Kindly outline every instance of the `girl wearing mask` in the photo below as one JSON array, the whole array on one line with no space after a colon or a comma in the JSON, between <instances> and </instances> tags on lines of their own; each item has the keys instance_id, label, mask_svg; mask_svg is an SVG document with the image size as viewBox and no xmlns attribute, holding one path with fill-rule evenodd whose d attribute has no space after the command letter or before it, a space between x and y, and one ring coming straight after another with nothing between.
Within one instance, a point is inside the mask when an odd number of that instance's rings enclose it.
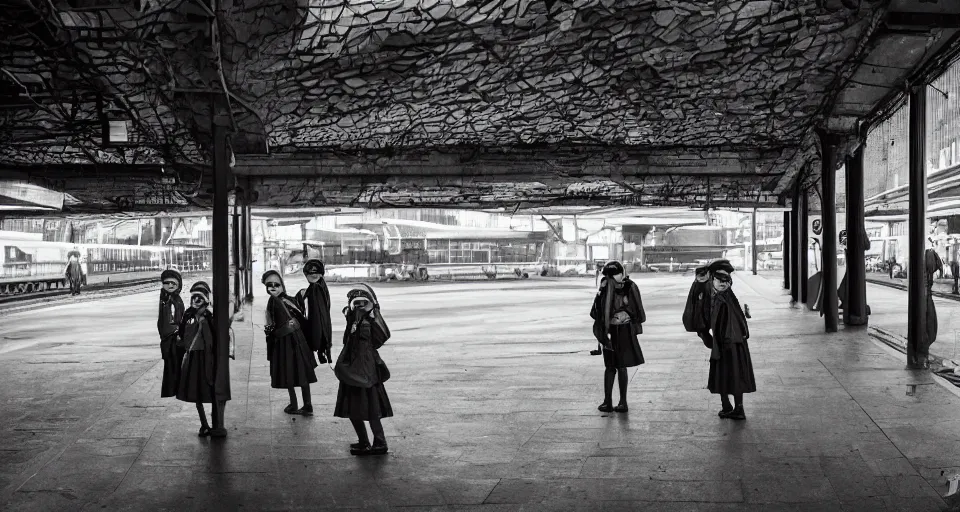
<instances>
[{"instance_id":1,"label":"girl wearing mask","mask_svg":"<svg viewBox=\"0 0 960 512\"><path fill-rule=\"evenodd\" d=\"M350 420L358 436L358 443L351 445L351 455L384 455L388 450L381 419L393 416L392 408L383 384L389 377L389 371L377 351L390 338L390 331L380 313L379 304L373 291L368 285L360 285L348 292L348 306L343 310L347 323L343 337L344 347L336 362L335 373L340 382L334 416ZM371 446L364 421L369 422L374 440Z\"/></svg>"},{"instance_id":2,"label":"girl wearing mask","mask_svg":"<svg viewBox=\"0 0 960 512\"><path fill-rule=\"evenodd\" d=\"M180 325L184 312L184 304L179 294L182 289L182 276L175 270L169 269L162 272L161 277L162 286L160 294L159 311L157 325L160 338L160 345L163 364L163 370L161 388L161 397L175 397L179 384L180 367L185 351L182 344L178 343Z\"/></svg>"},{"instance_id":3,"label":"girl wearing mask","mask_svg":"<svg viewBox=\"0 0 960 512\"><path fill-rule=\"evenodd\" d=\"M320 260L310 259L304 264L303 271L309 284L307 288L299 291L296 297L298 305L305 314L306 320L304 331L310 349L317 352L321 364L333 362L331 357L332 339L332 329L330 313L331 304L329 291L324 279L324 265Z\"/></svg>"},{"instance_id":4,"label":"girl wearing mask","mask_svg":"<svg viewBox=\"0 0 960 512\"><path fill-rule=\"evenodd\" d=\"M601 345L605 367L604 382L604 401L597 409L603 412L628 412L627 395L628 378L626 368L643 364L644 360L637 337L642 331L642 325L645 321L645 314L637 285L626 276L622 264L616 261L612 261L605 264L602 272L604 276L591 310L591 316L594 320L594 333ZM612 407L612 391L614 380L619 377L620 402L616 407Z\"/></svg>"},{"instance_id":5,"label":"girl wearing mask","mask_svg":"<svg viewBox=\"0 0 960 512\"><path fill-rule=\"evenodd\" d=\"M216 415L216 396L214 388L216 376L216 337L214 333L213 313L209 310L211 290L205 282L197 282L191 288L191 307L184 313L181 325L181 331L186 353L183 358L176 398L182 401L195 403L201 422L201 427L198 435L202 437L210 436L212 431L206 417L203 404L208 403L214 404L212 413Z\"/></svg>"},{"instance_id":6,"label":"girl wearing mask","mask_svg":"<svg viewBox=\"0 0 960 512\"><path fill-rule=\"evenodd\" d=\"M713 278L713 286L716 291L711 303L711 321L712 341L708 387L711 393L721 395L722 409L719 413L719 417L740 420L746 419L743 404L743 394L757 391L748 344L749 332L745 316L738 299L731 288L733 267L727 260L720 260L708 266ZM731 406L729 398L730 393L734 398L735 407Z\"/></svg>"},{"instance_id":7,"label":"girl wearing mask","mask_svg":"<svg viewBox=\"0 0 960 512\"><path fill-rule=\"evenodd\" d=\"M284 409L284 413L312 416L313 412L310 390L310 384L318 381L314 369L319 365L306 341L302 326L306 324L306 318L295 300L287 295L283 280L278 271L270 270L263 274L262 281L270 297L266 309L266 320L265 333L267 337L268 357L270 364L271 386L276 389L288 389L290 404ZM304 407L298 409L295 387L301 387Z\"/></svg>"}]
</instances>

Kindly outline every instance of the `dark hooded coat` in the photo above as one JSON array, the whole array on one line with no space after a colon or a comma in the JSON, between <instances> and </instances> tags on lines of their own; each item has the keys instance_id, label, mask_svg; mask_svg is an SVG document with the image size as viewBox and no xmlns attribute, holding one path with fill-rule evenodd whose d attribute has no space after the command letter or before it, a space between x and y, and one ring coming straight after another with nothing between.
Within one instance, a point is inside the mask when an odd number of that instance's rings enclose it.
<instances>
[{"instance_id":1,"label":"dark hooded coat","mask_svg":"<svg viewBox=\"0 0 960 512\"><path fill-rule=\"evenodd\" d=\"M919 354L929 354L929 348L936 340L938 333L938 317L932 291L935 276L938 272L942 278L944 268L942 260L934 249L926 249L924 254L925 282L927 291L926 296L926 310L924 336L918 349Z\"/></svg>"},{"instance_id":2,"label":"dark hooded coat","mask_svg":"<svg viewBox=\"0 0 960 512\"><path fill-rule=\"evenodd\" d=\"M311 350L321 352L329 351L332 347L332 327L330 311L331 307L330 292L322 276L316 283L312 283L306 288L297 293L296 299L299 307L307 319L303 325L304 334ZM317 260L309 260L304 266L305 270L310 265L319 265L323 276L323 264Z\"/></svg>"},{"instance_id":3,"label":"dark hooded coat","mask_svg":"<svg viewBox=\"0 0 960 512\"><path fill-rule=\"evenodd\" d=\"M303 326L307 321L297 301L287 295L283 279L275 270L264 273L263 282L269 274L275 275L280 281L283 287L283 292L277 296L271 296L266 307L266 324L270 331L267 335L267 352L270 365L271 387L279 389L305 386L318 381L314 370L319 364L311 351L303 332Z\"/></svg>"},{"instance_id":4,"label":"dark hooded coat","mask_svg":"<svg viewBox=\"0 0 960 512\"><path fill-rule=\"evenodd\" d=\"M184 345L185 354L182 360L176 398L182 401L194 403L213 403L217 394L215 390L216 383L218 347L213 314L208 307L197 309L191 306L184 313L180 328Z\"/></svg>"},{"instance_id":5,"label":"dark hooded coat","mask_svg":"<svg viewBox=\"0 0 960 512\"><path fill-rule=\"evenodd\" d=\"M178 343L181 322L184 315L184 304L180 296L182 288L182 278L178 272L171 270L166 270L161 275L161 281L171 277L176 279L180 284L175 292L169 293L165 290L161 289L157 326L160 337L160 345L163 364L163 373L161 387L161 397L171 397L176 395L179 382L180 369L185 351L182 343Z\"/></svg>"},{"instance_id":6,"label":"dark hooded coat","mask_svg":"<svg viewBox=\"0 0 960 512\"><path fill-rule=\"evenodd\" d=\"M708 389L714 394L735 394L756 392L756 384L748 344L749 330L742 308L732 289L722 292L718 292L714 294L711 306L711 324L712 344L708 382Z\"/></svg>"},{"instance_id":7,"label":"dark hooded coat","mask_svg":"<svg viewBox=\"0 0 960 512\"><path fill-rule=\"evenodd\" d=\"M370 301L366 307L351 310L348 305L343 311L347 322L343 337L344 346L337 360L335 372L340 383L334 414L337 417L366 421L393 416L392 407L383 383L390 375L378 351L390 337L390 331L380 312L380 306L375 294L369 286L361 285L348 292L348 301L357 296L364 296Z\"/></svg>"}]
</instances>

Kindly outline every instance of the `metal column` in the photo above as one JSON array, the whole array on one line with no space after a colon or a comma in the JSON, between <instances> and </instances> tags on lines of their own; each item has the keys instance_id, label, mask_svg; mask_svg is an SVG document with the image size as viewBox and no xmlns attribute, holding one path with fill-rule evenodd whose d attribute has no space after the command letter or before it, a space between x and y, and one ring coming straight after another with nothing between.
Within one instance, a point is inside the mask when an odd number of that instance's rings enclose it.
<instances>
[{"instance_id":1,"label":"metal column","mask_svg":"<svg viewBox=\"0 0 960 512\"><path fill-rule=\"evenodd\" d=\"M799 282L800 302L806 304L808 301L809 246L808 203L808 193L805 189L800 191L800 213L799 224L800 228L799 243L797 249L799 253Z\"/></svg>"},{"instance_id":2,"label":"metal column","mask_svg":"<svg viewBox=\"0 0 960 512\"><path fill-rule=\"evenodd\" d=\"M800 298L799 249L801 245L799 240L800 232L800 200L799 185L794 190L792 201L791 224L791 239L789 260L789 264L791 268L790 277L791 302L795 304L799 302Z\"/></svg>"},{"instance_id":3,"label":"metal column","mask_svg":"<svg viewBox=\"0 0 960 512\"><path fill-rule=\"evenodd\" d=\"M844 325L866 325L868 321L866 308L865 251L866 247L864 208L863 165L864 147L861 143L853 154L846 159L845 165L847 250L847 293L843 318Z\"/></svg>"},{"instance_id":4,"label":"metal column","mask_svg":"<svg viewBox=\"0 0 960 512\"><path fill-rule=\"evenodd\" d=\"M925 142L926 85L922 84L911 88L909 100L909 208L908 231L908 310L907 363L908 367L920 367L925 361L925 354L920 354L918 348L922 345L925 334L926 312L926 299L924 258L925 240L927 234L926 207L927 182L925 170Z\"/></svg>"},{"instance_id":5,"label":"metal column","mask_svg":"<svg viewBox=\"0 0 960 512\"><path fill-rule=\"evenodd\" d=\"M248 276L247 283L246 297L248 301L253 301L253 292L254 280L252 263L253 263L252 207L248 205L245 208L245 222L247 246L246 260L247 276Z\"/></svg>"},{"instance_id":6,"label":"metal column","mask_svg":"<svg viewBox=\"0 0 960 512\"><path fill-rule=\"evenodd\" d=\"M242 260L240 240L240 215L238 206L239 198L235 196L234 201L233 212L231 216L231 247L232 257L231 266L234 270L233 283L234 312L239 310L242 305L241 284Z\"/></svg>"},{"instance_id":7,"label":"metal column","mask_svg":"<svg viewBox=\"0 0 960 512\"><path fill-rule=\"evenodd\" d=\"M791 268L790 261L791 245L790 241L791 233L790 225L791 219L791 213L785 211L783 214L783 230L781 248L783 271L784 276L783 285L784 289L791 289Z\"/></svg>"},{"instance_id":8,"label":"metal column","mask_svg":"<svg viewBox=\"0 0 960 512\"><path fill-rule=\"evenodd\" d=\"M757 275L757 259L758 255L757 246L757 211L755 207L752 212L751 223L751 238L752 242L751 244L752 248L751 252L752 270L752 275Z\"/></svg>"},{"instance_id":9,"label":"metal column","mask_svg":"<svg viewBox=\"0 0 960 512\"><path fill-rule=\"evenodd\" d=\"M213 308L217 348L216 353L216 399L220 404L213 404L214 429L223 428L224 424L223 409L223 402L230 399L228 354L230 321L231 313L229 309L230 292L229 283L229 212L228 195L231 189L232 173L229 164L226 128L213 118L213 147L214 194L212 232ZM211 113L215 115L216 109Z\"/></svg>"},{"instance_id":10,"label":"metal column","mask_svg":"<svg viewBox=\"0 0 960 512\"><path fill-rule=\"evenodd\" d=\"M821 309L824 319L826 332L837 332L839 322L837 288L838 284L837 273L837 255L838 237L836 217L836 181L837 151L840 141L839 135L817 129L821 147L821 173L822 211L821 216L823 229L822 244L822 296Z\"/></svg>"}]
</instances>

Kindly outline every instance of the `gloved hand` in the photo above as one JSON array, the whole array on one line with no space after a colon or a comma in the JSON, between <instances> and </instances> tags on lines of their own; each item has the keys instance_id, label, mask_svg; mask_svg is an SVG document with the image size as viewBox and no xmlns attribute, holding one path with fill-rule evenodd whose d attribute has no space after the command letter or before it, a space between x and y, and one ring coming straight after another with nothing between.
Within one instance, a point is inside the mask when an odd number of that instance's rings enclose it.
<instances>
[{"instance_id":1,"label":"gloved hand","mask_svg":"<svg viewBox=\"0 0 960 512\"><path fill-rule=\"evenodd\" d=\"M264 331L265 335L270 336L276 327L272 325L267 325L265 326L264 327Z\"/></svg>"}]
</instances>

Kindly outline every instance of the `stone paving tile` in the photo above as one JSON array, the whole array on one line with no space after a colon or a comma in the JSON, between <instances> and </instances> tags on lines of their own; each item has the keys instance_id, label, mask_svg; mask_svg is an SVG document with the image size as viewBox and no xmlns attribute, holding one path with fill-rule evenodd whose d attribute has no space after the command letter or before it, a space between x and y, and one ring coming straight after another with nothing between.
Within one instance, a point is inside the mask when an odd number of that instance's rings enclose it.
<instances>
[{"instance_id":1,"label":"stone paving tile","mask_svg":"<svg viewBox=\"0 0 960 512\"><path fill-rule=\"evenodd\" d=\"M0 510L212 510L236 508L263 510L456 510L471 511L588 510L700 511L741 510L940 510L947 477L960 469L960 401L871 342L862 331L823 335L821 318L789 307L783 295L763 278L735 275L737 293L753 310L751 349L761 390L746 397L747 422L717 419L719 400L704 389L709 356L697 339L677 328L688 279L675 276L639 276L649 319L641 343L649 363L631 371L629 414L600 413L595 409L602 397L602 361L585 353L592 348L587 315L593 284L576 280L511 283L378 287L394 337L381 352L394 374L387 387L397 417L383 421L392 452L387 457L356 459L346 449L355 436L348 421L331 417L337 383L327 367L317 368L319 382L311 387L317 416L306 418L283 414L288 398L285 390L270 390L260 320L236 326L239 350L232 375L234 400L226 408L230 435L225 441L198 437L194 405L157 397L160 374L151 322L154 294L124 298L125 311L144 311L110 337L135 340L120 347L95 336L82 340L25 326L34 345L0 354ZM481 318L496 311L502 321L479 334L477 325L424 326L412 307L437 293L451 299L447 318ZM122 300L58 307L65 321ZM524 323L534 308L551 310L550 322ZM20 330L16 314L0 319L0 329ZM914 396L905 395L909 383L920 383ZM334 297L342 297L346 287L332 285ZM335 329L342 329L342 319L334 315ZM503 300L518 302L504 309Z\"/></svg>"}]
</instances>

